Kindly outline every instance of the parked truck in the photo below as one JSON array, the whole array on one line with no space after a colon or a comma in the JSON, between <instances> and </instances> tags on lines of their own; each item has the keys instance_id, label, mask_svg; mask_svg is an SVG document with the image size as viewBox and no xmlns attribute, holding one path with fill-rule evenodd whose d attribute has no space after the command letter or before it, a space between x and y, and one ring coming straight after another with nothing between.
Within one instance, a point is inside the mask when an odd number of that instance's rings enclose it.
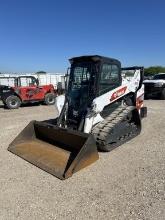
<instances>
[{"instance_id":1,"label":"parked truck","mask_svg":"<svg viewBox=\"0 0 165 220\"><path fill-rule=\"evenodd\" d=\"M154 79L149 80L145 80L143 83L145 88L145 97L146 99L151 98L158 98L164 100L165 100L165 73L160 73L156 75L152 78Z\"/></svg>"}]
</instances>

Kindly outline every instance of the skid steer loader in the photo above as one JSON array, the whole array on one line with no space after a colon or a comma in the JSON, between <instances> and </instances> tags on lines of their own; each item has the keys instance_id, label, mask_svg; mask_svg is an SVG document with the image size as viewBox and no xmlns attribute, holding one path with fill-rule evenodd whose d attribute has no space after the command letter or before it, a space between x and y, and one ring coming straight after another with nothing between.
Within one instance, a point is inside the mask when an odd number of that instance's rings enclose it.
<instances>
[{"instance_id":1,"label":"skid steer loader","mask_svg":"<svg viewBox=\"0 0 165 220\"><path fill-rule=\"evenodd\" d=\"M105 151L109 151L131 139L139 134L141 130L141 118L145 116L147 109L143 105L144 93L143 82L143 67L136 67L126 68L125 71L134 71L133 78L122 78L122 73L121 64L118 60L101 56L95 55L93 56L83 56L70 59L71 66L70 71L66 78L66 83L67 87L65 97L61 96L57 97L57 101L56 105L59 111L59 116L54 120L42 121L44 122L33 121L21 132L9 146L8 150L60 179L65 179L69 177L74 173L92 163L98 159L98 150ZM60 98L65 103L60 104Z\"/></svg>"}]
</instances>

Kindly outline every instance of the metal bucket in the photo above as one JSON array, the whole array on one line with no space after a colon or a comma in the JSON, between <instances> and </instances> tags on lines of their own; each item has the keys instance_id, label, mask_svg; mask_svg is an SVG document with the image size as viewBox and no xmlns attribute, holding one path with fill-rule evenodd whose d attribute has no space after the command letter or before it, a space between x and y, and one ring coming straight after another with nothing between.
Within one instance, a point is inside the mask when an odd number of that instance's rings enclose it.
<instances>
[{"instance_id":1,"label":"metal bucket","mask_svg":"<svg viewBox=\"0 0 165 220\"><path fill-rule=\"evenodd\" d=\"M92 135L72 130L66 129L53 125L43 122L31 121L19 135L15 138L13 142L9 145L8 150L13 153L51 174L61 179L65 179L69 177L74 173L96 161L99 157L95 141Z\"/></svg>"}]
</instances>

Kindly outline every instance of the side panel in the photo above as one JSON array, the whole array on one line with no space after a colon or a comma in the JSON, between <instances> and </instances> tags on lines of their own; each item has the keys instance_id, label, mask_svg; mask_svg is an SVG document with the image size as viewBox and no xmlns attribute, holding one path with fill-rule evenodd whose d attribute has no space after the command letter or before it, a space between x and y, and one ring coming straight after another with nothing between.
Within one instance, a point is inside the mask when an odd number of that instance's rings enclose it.
<instances>
[{"instance_id":1,"label":"side panel","mask_svg":"<svg viewBox=\"0 0 165 220\"><path fill-rule=\"evenodd\" d=\"M95 107L96 112L101 112L105 106L110 104L127 95L130 93L134 93L139 92L137 91L141 89L141 77L142 79L141 73L141 69L138 69L134 70L134 73L132 77L128 78L123 77L122 80L122 85L117 88L106 93L98 97L93 100L93 104ZM144 90L143 88L142 91Z\"/></svg>"},{"instance_id":2,"label":"side panel","mask_svg":"<svg viewBox=\"0 0 165 220\"><path fill-rule=\"evenodd\" d=\"M142 85L142 87L137 91L136 102L136 106L138 110L142 107L144 106L144 85Z\"/></svg>"},{"instance_id":3,"label":"side panel","mask_svg":"<svg viewBox=\"0 0 165 220\"><path fill-rule=\"evenodd\" d=\"M20 96L23 101L34 100L43 100L45 96L45 95L47 92L51 92L51 86L49 85L47 86L30 86L16 87L14 88L16 93Z\"/></svg>"},{"instance_id":4,"label":"side panel","mask_svg":"<svg viewBox=\"0 0 165 220\"><path fill-rule=\"evenodd\" d=\"M36 87L37 86L32 86L28 87L24 86L26 87L16 88L15 87L16 92L17 90L19 94L23 101L34 100L39 99L43 99L44 95L45 92L44 92L42 88L41 89Z\"/></svg>"},{"instance_id":5,"label":"side panel","mask_svg":"<svg viewBox=\"0 0 165 220\"><path fill-rule=\"evenodd\" d=\"M126 78L123 77L122 81L122 85L117 88L102 95L98 97L93 100L93 107L94 105L93 111L95 112L95 116L94 114L91 118L90 111L86 118L84 128L84 132L89 133L94 125L98 123L99 122L104 120L100 115L101 112L103 111L104 107L115 102L123 97L124 97L131 93L135 94L137 98L136 99L136 106L138 110L143 106L144 94L144 85L143 87L141 83L142 79L141 68L137 69L134 69L134 71L132 77Z\"/></svg>"}]
</instances>

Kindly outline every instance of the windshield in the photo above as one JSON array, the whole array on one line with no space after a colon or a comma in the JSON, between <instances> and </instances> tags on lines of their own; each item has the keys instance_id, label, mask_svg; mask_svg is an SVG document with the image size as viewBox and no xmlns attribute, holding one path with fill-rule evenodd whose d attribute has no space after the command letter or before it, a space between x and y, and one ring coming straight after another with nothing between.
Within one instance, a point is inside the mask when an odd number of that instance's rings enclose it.
<instances>
[{"instance_id":1,"label":"windshield","mask_svg":"<svg viewBox=\"0 0 165 220\"><path fill-rule=\"evenodd\" d=\"M80 110L86 109L86 105L88 105L93 96L93 84L94 80L92 77L93 71L93 67L92 63L88 63L90 62L86 63L76 63L76 65L72 65L71 68L69 82L68 95L70 102L70 107L71 105L74 110L82 109Z\"/></svg>"},{"instance_id":2,"label":"windshield","mask_svg":"<svg viewBox=\"0 0 165 220\"><path fill-rule=\"evenodd\" d=\"M71 74L72 86L73 90L75 88L79 88L83 86L81 85L85 85L89 84L90 77L91 73L91 65L87 64L86 65L74 66L71 70Z\"/></svg>"},{"instance_id":3,"label":"windshield","mask_svg":"<svg viewBox=\"0 0 165 220\"><path fill-rule=\"evenodd\" d=\"M158 74L160 75L156 75L152 78L155 80L164 79L165 81L165 74Z\"/></svg>"}]
</instances>

